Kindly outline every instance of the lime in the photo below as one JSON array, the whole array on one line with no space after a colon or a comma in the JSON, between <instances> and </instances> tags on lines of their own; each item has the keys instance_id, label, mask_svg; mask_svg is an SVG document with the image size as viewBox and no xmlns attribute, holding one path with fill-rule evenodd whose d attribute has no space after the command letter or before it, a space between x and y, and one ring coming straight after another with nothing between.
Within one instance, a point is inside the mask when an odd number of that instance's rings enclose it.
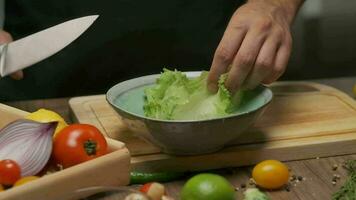
<instances>
[{"instance_id":1,"label":"lime","mask_svg":"<svg viewBox=\"0 0 356 200\"><path fill-rule=\"evenodd\" d=\"M47 122L52 122L57 121L58 123L58 124L55 131L54 136L55 137L57 133L63 129L64 127L68 126L64 119L57 113L53 111L45 109L40 109L32 113L30 113L27 117L26 115L26 119L29 119L34 121L46 123Z\"/></svg>"},{"instance_id":2,"label":"lime","mask_svg":"<svg viewBox=\"0 0 356 200\"><path fill-rule=\"evenodd\" d=\"M206 173L196 175L188 180L184 186L181 193L181 200L235 200L235 192L232 186L224 177L214 174Z\"/></svg>"}]
</instances>

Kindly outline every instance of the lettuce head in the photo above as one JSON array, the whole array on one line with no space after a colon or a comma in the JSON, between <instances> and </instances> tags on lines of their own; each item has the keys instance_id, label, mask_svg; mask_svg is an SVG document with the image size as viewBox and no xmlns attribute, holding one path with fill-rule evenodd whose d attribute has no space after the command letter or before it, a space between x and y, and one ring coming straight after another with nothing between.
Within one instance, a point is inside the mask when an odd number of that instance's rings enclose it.
<instances>
[{"instance_id":1,"label":"lettuce head","mask_svg":"<svg viewBox=\"0 0 356 200\"><path fill-rule=\"evenodd\" d=\"M226 75L221 76L218 83L219 89L217 93L211 93L207 88L207 83L208 71L203 71L199 77L189 78L182 72L176 70L172 71L172 70L165 69L161 75L156 81L155 85L146 89L145 92L145 97L144 112L147 117L168 120L197 120L217 118L228 115L235 111L239 106L242 95L241 91L236 92L235 96L231 96L230 92L225 88L224 83Z\"/></svg>"}]
</instances>

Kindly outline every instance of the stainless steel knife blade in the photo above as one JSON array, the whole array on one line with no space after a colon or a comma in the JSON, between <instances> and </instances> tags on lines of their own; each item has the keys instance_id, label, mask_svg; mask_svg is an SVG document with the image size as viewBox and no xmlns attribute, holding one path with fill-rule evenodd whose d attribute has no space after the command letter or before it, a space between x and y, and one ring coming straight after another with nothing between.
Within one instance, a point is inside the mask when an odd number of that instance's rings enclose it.
<instances>
[{"instance_id":1,"label":"stainless steel knife blade","mask_svg":"<svg viewBox=\"0 0 356 200\"><path fill-rule=\"evenodd\" d=\"M68 45L77 38L92 25L93 22L97 19L98 15L92 15L71 20L57 25L33 34L23 38L1 46L0 51L1 55L0 60L0 75L5 76L17 71L21 70L34 64L56 53Z\"/></svg>"}]
</instances>

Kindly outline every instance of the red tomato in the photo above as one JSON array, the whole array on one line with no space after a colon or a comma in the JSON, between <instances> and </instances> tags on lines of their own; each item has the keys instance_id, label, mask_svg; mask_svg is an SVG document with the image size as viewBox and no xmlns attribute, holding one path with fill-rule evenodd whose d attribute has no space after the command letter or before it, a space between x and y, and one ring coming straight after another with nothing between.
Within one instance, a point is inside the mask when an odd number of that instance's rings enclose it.
<instances>
[{"instance_id":1,"label":"red tomato","mask_svg":"<svg viewBox=\"0 0 356 200\"><path fill-rule=\"evenodd\" d=\"M60 131L54 140L53 149L53 155L56 162L66 168L101 156L107 153L108 149L106 140L100 131L95 127L91 125L85 124L74 124L66 127Z\"/></svg>"},{"instance_id":2,"label":"red tomato","mask_svg":"<svg viewBox=\"0 0 356 200\"><path fill-rule=\"evenodd\" d=\"M6 159L8 160L4 160L0 161L0 184L7 185L11 185L21 178L21 171L20 167L15 161Z\"/></svg>"}]
</instances>

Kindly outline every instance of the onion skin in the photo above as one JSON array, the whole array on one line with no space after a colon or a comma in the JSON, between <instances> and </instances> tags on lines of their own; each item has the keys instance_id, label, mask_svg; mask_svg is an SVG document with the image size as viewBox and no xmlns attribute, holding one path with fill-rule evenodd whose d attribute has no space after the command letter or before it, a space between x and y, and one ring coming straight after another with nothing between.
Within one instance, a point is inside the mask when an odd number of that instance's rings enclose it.
<instances>
[{"instance_id":1,"label":"onion skin","mask_svg":"<svg viewBox=\"0 0 356 200\"><path fill-rule=\"evenodd\" d=\"M21 169L21 176L31 176L35 175L41 171L47 163L50 158L53 146L52 141L52 137L54 133L56 127L58 123L56 122L42 123L30 120L20 119L10 123L6 126L0 130L0 160L9 159L16 161L19 165Z\"/></svg>"}]
</instances>

